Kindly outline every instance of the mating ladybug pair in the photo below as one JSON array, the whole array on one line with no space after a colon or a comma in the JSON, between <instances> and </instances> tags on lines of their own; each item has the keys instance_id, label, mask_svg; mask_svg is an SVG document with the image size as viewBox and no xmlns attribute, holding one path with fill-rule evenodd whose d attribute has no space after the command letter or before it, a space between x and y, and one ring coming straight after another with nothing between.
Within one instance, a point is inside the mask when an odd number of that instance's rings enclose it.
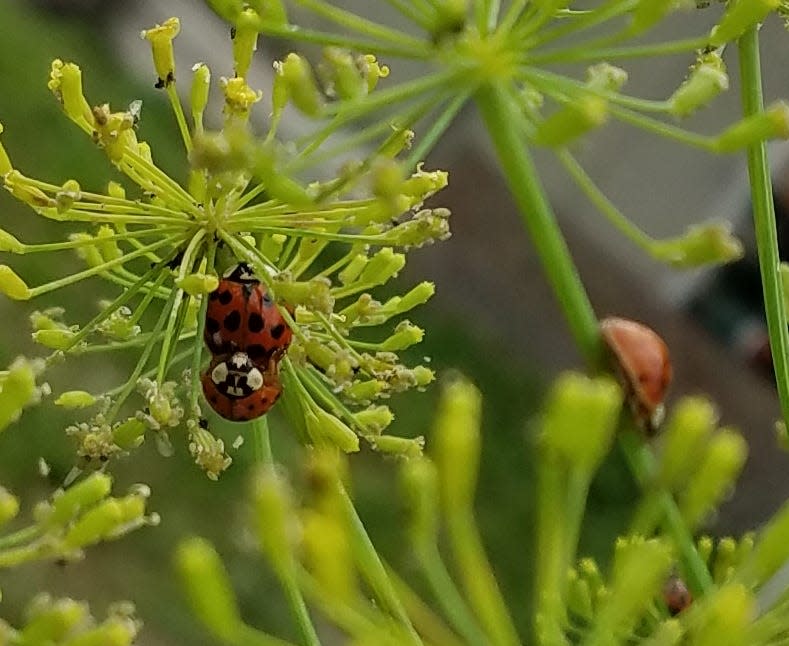
<instances>
[{"instance_id":1,"label":"mating ladybug pair","mask_svg":"<svg viewBox=\"0 0 789 646\"><path fill-rule=\"evenodd\" d=\"M278 373L278 365L292 339L292 332L267 290L256 277L248 265L240 263L226 272L215 291L209 294L205 325L204 340L212 355L211 363L201 377L203 392L211 407L221 416L232 421L247 421L264 415L275 403L282 391Z\"/></svg>"}]
</instances>

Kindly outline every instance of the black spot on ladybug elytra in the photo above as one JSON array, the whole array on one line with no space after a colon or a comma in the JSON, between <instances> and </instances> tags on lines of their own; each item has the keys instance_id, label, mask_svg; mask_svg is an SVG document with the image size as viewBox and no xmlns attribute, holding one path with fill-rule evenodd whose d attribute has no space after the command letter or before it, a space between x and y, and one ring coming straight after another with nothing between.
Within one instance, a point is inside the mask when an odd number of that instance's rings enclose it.
<instances>
[{"instance_id":1,"label":"black spot on ladybug elytra","mask_svg":"<svg viewBox=\"0 0 789 646\"><path fill-rule=\"evenodd\" d=\"M270 332L272 337L276 340L280 338L285 331L285 324L279 323L272 328Z\"/></svg>"},{"instance_id":2,"label":"black spot on ladybug elytra","mask_svg":"<svg viewBox=\"0 0 789 646\"><path fill-rule=\"evenodd\" d=\"M210 403L215 404L218 402L218 397L215 395L213 394L208 397Z\"/></svg>"},{"instance_id":3,"label":"black spot on ladybug elytra","mask_svg":"<svg viewBox=\"0 0 789 646\"><path fill-rule=\"evenodd\" d=\"M224 290L218 293L218 298L219 302L223 305L227 305L233 300L233 296L231 290Z\"/></svg>"},{"instance_id":4,"label":"black spot on ladybug elytra","mask_svg":"<svg viewBox=\"0 0 789 646\"><path fill-rule=\"evenodd\" d=\"M255 409L255 405L253 403L249 403L247 406L247 410L252 411Z\"/></svg>"},{"instance_id":5,"label":"black spot on ladybug elytra","mask_svg":"<svg viewBox=\"0 0 789 646\"><path fill-rule=\"evenodd\" d=\"M246 352L250 359L254 361L262 358L266 356L267 352L264 346L260 344L251 344L246 347Z\"/></svg>"},{"instance_id":6,"label":"black spot on ladybug elytra","mask_svg":"<svg viewBox=\"0 0 789 646\"><path fill-rule=\"evenodd\" d=\"M252 312L249 316L248 321L248 328L250 332L256 333L260 332L264 329L265 323L263 318L260 314L256 312Z\"/></svg>"},{"instance_id":7,"label":"black spot on ladybug elytra","mask_svg":"<svg viewBox=\"0 0 789 646\"><path fill-rule=\"evenodd\" d=\"M264 306L269 307L273 306L273 300L268 292L264 292L262 299L263 299Z\"/></svg>"},{"instance_id":8,"label":"black spot on ladybug elytra","mask_svg":"<svg viewBox=\"0 0 789 646\"><path fill-rule=\"evenodd\" d=\"M207 316L206 321L206 329L211 335L219 331L221 327L219 322L215 319Z\"/></svg>"},{"instance_id":9,"label":"black spot on ladybug elytra","mask_svg":"<svg viewBox=\"0 0 789 646\"><path fill-rule=\"evenodd\" d=\"M234 310L226 316L223 321L223 325L226 330L233 332L238 330L241 324L241 314L236 310Z\"/></svg>"}]
</instances>

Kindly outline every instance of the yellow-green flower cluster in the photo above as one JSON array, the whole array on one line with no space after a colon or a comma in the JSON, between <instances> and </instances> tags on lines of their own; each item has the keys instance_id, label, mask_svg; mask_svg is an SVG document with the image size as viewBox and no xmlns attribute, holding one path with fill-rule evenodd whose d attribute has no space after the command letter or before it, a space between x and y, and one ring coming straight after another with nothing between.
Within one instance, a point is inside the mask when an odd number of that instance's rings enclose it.
<instances>
[{"instance_id":1,"label":"yellow-green flower cluster","mask_svg":"<svg viewBox=\"0 0 789 646\"><path fill-rule=\"evenodd\" d=\"M23 623L16 628L0 618L0 643L12 645L29 646L46 644L53 646L74 646L98 644L109 646L131 646L135 641L142 623L134 617L135 607L129 602L112 603L106 610L107 618L99 622L92 616L87 603L76 601L70 598L52 598L49 594L43 593L33 598L26 609Z\"/></svg>"},{"instance_id":2,"label":"yellow-green flower cluster","mask_svg":"<svg viewBox=\"0 0 789 646\"><path fill-rule=\"evenodd\" d=\"M742 256L742 246L723 223L695 225L678 237L656 240L636 226L610 202L567 149L578 139L614 120L712 153L731 153L759 140L789 137L789 109L778 101L763 112L737 122L717 135L701 135L685 129L676 121L702 110L730 86L722 55L724 48L774 13L787 15L785 0L730 0L695 36L675 41L645 43L639 38L675 13L692 8L693 3L670 0L617 0L578 4L568 0L494 2L457 0L449 2L391 2L413 30L377 21L373 11L348 11L326 0L293 3L314 14L310 30L289 23L285 2L262 3L253 10L237 0L211 0L210 5L241 32L257 31L268 36L328 45L322 59L314 68L304 59L291 54L278 68L283 97L290 87L292 104L309 116L331 120L317 132L328 135L351 123L360 123L360 137L373 137L378 126L366 126L367 120L395 120L406 128L425 127L425 138L408 158L412 165L444 132L466 102L474 99L482 109L483 119L495 107L499 125L506 114L506 136L518 140L524 147L539 146L553 148L571 177L613 226L654 258L682 268L728 262ZM626 93L627 71L611 63L685 53L695 59L686 78L667 99L646 99ZM403 82L367 97L372 85L358 76L367 59L355 58L333 46L338 42L364 43L366 52L432 63L432 69L415 81ZM588 64L585 78L570 77L567 64ZM385 71L372 66L374 82ZM282 103L275 88L275 116ZM326 100L335 96L346 100L334 103ZM710 4L699 0L699 9Z\"/></svg>"},{"instance_id":3,"label":"yellow-green flower cluster","mask_svg":"<svg viewBox=\"0 0 789 646\"><path fill-rule=\"evenodd\" d=\"M116 539L144 525L158 524L158 515L152 514L146 515L146 504L150 493L146 485L133 486L127 495L118 497L111 496L112 480L110 476L97 472L64 489L59 489L49 500L41 502L35 507L32 524L8 533L0 533L0 569L40 560L68 560L81 558L84 549L99 542ZM16 517L19 511L18 498L0 486L0 529Z\"/></svg>"},{"instance_id":4,"label":"yellow-green flower cluster","mask_svg":"<svg viewBox=\"0 0 789 646\"><path fill-rule=\"evenodd\" d=\"M86 265L84 270L32 288L7 264L0 265L0 293L25 301L96 276L116 286L118 297L100 302L98 314L86 323L74 323L62 306L33 314L33 340L52 351L49 362L86 353L132 349L138 351L139 361L126 382L94 394L89 383L58 396L57 403L67 408L99 407L94 417L69 428L83 458L103 461L140 443L146 428L154 432L163 449L168 452L167 429L186 423L195 459L214 476L230 463L223 444L211 436L203 419L211 416L201 398L200 375L206 361L202 343L207 298L226 268L240 261L247 263L275 298L295 337L289 355L281 363L284 406L310 444L334 444L346 451L358 450L360 436L385 452L419 453L420 444L381 435L393 418L381 398L432 382L433 372L425 366L406 366L397 354L422 340L423 329L400 317L433 296L433 284L423 281L400 295L376 301L375 290L398 275L405 265L407 250L449 237L447 209L424 207L424 202L447 184L447 174L401 158L414 134L396 120L363 139L358 161L344 165L332 179L322 155L336 156L337 149L324 145L328 131L285 143L277 139L278 124L290 105L310 115L326 116L373 93L388 71L374 56L336 47L327 49L316 76L307 60L293 53L277 64L271 93L274 109L266 135L256 139L249 124L250 113L265 91L250 88L244 76L256 47L258 24L279 20L249 7L237 16L233 45L235 75L214 83L224 96L223 129L207 132L202 119L212 85L207 66L195 65L187 110L177 94L173 42L180 25L175 17L141 34L151 43L157 82L172 104L190 166L188 182L182 186L157 166L151 147L138 136L144 123L139 100L118 111L84 97L81 69L72 62L53 61L49 86L71 121L86 133L135 187L134 194L112 181L103 192L84 189L74 178L57 185L24 176L0 147L3 186L41 216L59 222L80 223L85 229L57 242L30 245L0 230L0 249L12 255L74 250ZM123 415L125 401L137 390L146 404L130 417ZM300 174L321 164L320 178L308 185L299 180ZM343 152L354 154L353 140Z\"/></svg>"}]
</instances>

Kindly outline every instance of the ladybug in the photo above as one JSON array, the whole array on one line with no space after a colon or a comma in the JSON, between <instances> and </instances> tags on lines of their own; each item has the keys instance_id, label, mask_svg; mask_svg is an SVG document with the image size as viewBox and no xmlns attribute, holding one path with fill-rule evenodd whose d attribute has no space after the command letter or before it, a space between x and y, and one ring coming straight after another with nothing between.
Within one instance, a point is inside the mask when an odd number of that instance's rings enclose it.
<instances>
[{"instance_id":1,"label":"ladybug","mask_svg":"<svg viewBox=\"0 0 789 646\"><path fill-rule=\"evenodd\" d=\"M678 575L671 575L663 587L663 599L669 612L672 617L677 615L687 609L692 604L692 595L683 580Z\"/></svg>"},{"instance_id":2,"label":"ladybug","mask_svg":"<svg viewBox=\"0 0 789 646\"><path fill-rule=\"evenodd\" d=\"M227 356L237 352L244 352L254 363L265 365L272 359L278 360L284 353L292 340L292 332L264 285L255 277L250 267L245 263L241 263L227 270L215 291L209 294L205 325L204 340L208 348L214 356Z\"/></svg>"},{"instance_id":3,"label":"ladybug","mask_svg":"<svg viewBox=\"0 0 789 646\"><path fill-rule=\"evenodd\" d=\"M636 421L648 435L653 435L662 421L664 414L664 398L672 378L672 367L667 346L661 337L650 328L640 323L622 318L610 317L602 320L600 326L602 337L615 359L619 375L628 396L630 406Z\"/></svg>"},{"instance_id":4,"label":"ladybug","mask_svg":"<svg viewBox=\"0 0 789 646\"><path fill-rule=\"evenodd\" d=\"M245 352L236 352L229 356L214 357L206 370L200 375L204 396L213 409L224 418L233 421L248 421L264 415L274 404L281 394L282 389L277 372L276 364L272 361L268 369L260 370Z\"/></svg>"}]
</instances>

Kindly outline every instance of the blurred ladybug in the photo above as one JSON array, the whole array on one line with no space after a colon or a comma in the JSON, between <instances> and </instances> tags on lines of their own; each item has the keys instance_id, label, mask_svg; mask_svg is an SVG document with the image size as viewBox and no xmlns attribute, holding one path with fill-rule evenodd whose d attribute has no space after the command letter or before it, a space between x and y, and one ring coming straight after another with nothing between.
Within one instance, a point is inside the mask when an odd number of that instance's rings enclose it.
<instances>
[{"instance_id":1,"label":"blurred ladybug","mask_svg":"<svg viewBox=\"0 0 789 646\"><path fill-rule=\"evenodd\" d=\"M627 393L630 406L636 421L648 435L653 435L662 421L664 414L664 399L672 378L672 369L668 349L662 338L650 328L640 323L622 318L610 317L602 320L600 326L602 337L614 357L620 378Z\"/></svg>"},{"instance_id":2,"label":"blurred ladybug","mask_svg":"<svg viewBox=\"0 0 789 646\"><path fill-rule=\"evenodd\" d=\"M220 416L232 421L248 421L264 415L276 402L282 391L275 362L272 361L266 370L260 370L245 352L236 352L229 356L214 357L207 369L201 376L202 389L205 397L211 406Z\"/></svg>"},{"instance_id":3,"label":"blurred ladybug","mask_svg":"<svg viewBox=\"0 0 789 646\"><path fill-rule=\"evenodd\" d=\"M684 581L678 575L671 575L663 587L663 598L670 615L675 616L687 609L692 604L692 596Z\"/></svg>"},{"instance_id":4,"label":"blurred ladybug","mask_svg":"<svg viewBox=\"0 0 789 646\"><path fill-rule=\"evenodd\" d=\"M265 365L272 359L278 360L285 352L292 339L292 332L264 286L260 282L246 263L241 263L227 270L215 291L210 293L206 314L204 341L214 356L231 355L236 352L244 352L254 363Z\"/></svg>"}]
</instances>

